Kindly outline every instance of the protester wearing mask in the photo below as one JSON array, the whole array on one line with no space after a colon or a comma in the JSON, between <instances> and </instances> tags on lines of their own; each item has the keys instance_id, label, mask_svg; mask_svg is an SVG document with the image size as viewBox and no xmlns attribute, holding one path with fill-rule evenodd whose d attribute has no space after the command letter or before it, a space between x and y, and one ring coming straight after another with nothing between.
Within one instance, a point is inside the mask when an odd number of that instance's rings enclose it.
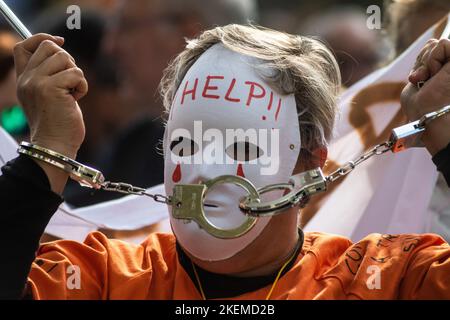
<instances>
[{"instance_id":1,"label":"protester wearing mask","mask_svg":"<svg viewBox=\"0 0 450 320\"><path fill-rule=\"evenodd\" d=\"M374 299L449 298L450 248L440 237L433 235L388 235L372 234L355 244L342 237L318 233L304 233L297 228L298 206L271 218L258 218L249 232L231 240L214 237L193 222L180 221L172 215L171 220L174 235L154 234L139 246L108 239L99 232L89 235L83 244L70 241L60 241L42 245L35 256L39 238L61 199L57 194L63 190L68 175L53 167L21 156L3 168L0 187L10 189L3 224L13 234L22 231L23 237L11 247L3 237L1 281L2 296L16 298L27 296L36 299L198 299L221 298L252 299ZM168 69L162 83L165 105L170 111L164 141L166 191L170 194L174 185L180 183L197 183L225 174L244 176L258 187L288 180L291 175L322 165L326 158L326 142L330 137L336 111L336 99L340 86L339 71L332 53L316 40L253 27L229 25L204 32L198 39L191 41ZM63 40L46 35L38 35L21 43L15 51L20 97L31 119L32 142L74 158L84 135L84 127L77 101L88 91L85 79L68 55L59 48ZM246 218L237 210L238 192L224 184L210 193L205 201L213 206L206 210L211 221L223 228L234 228ZM227 129L250 129L268 132L268 143L244 147L244 156L234 153L237 159L227 159L229 145L220 143L211 137L226 136ZM424 55L423 64L433 61L432 72L417 71L410 81L430 77L426 85L437 90L450 85L446 69L450 67L445 50L437 49ZM447 127L437 122L431 124L424 141L437 162L438 168L450 178L445 158L449 156ZM425 87L420 90L410 88L404 93L405 109L422 110L423 100L437 108L450 103L450 96L431 94ZM67 268L76 266L81 272L80 288L67 288ZM380 291L368 285L369 269L375 267L380 269ZM201 141L195 138L195 121L200 121L205 131ZM275 168L260 161L267 153L276 164ZM33 204L21 202L24 194L37 196ZM17 221L26 221L25 226L18 226ZM256 164L249 161L256 154ZM411 112L413 118L422 111ZM449 46L444 40L439 46ZM448 116L439 121L449 121Z\"/></svg>"}]
</instances>

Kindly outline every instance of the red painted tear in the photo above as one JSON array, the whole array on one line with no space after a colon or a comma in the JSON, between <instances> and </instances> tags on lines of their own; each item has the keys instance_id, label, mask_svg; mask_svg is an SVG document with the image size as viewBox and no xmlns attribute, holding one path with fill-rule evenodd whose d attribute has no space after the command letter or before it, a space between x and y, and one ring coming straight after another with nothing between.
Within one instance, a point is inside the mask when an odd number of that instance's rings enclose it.
<instances>
[{"instance_id":1,"label":"red painted tear","mask_svg":"<svg viewBox=\"0 0 450 320\"><path fill-rule=\"evenodd\" d=\"M243 170L242 165L243 164L238 164L237 173L238 176L246 178L245 177Z\"/></svg>"},{"instance_id":2,"label":"red painted tear","mask_svg":"<svg viewBox=\"0 0 450 320\"><path fill-rule=\"evenodd\" d=\"M178 182L181 180L181 176L182 176L181 172L181 168L180 163L178 163L172 175L172 178L173 182L177 183Z\"/></svg>"}]
</instances>

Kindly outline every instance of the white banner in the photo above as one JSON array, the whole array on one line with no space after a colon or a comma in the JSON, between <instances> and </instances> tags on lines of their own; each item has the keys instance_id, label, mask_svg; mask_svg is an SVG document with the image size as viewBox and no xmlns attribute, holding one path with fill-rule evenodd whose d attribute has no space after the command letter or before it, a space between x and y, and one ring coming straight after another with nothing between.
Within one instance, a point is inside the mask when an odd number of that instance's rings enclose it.
<instances>
[{"instance_id":1,"label":"white banner","mask_svg":"<svg viewBox=\"0 0 450 320\"><path fill-rule=\"evenodd\" d=\"M71 209L64 203L60 206L45 230L49 234L61 238L79 241L83 241L87 234L100 228L123 231L136 230L160 222L168 217L167 205L155 202L150 197L127 196L120 199L106 202L99 204L77 209ZM18 145L14 139L0 127L0 167L10 160L18 156L17 151ZM148 193L157 194L165 194L163 184L147 189Z\"/></svg>"},{"instance_id":2,"label":"white banner","mask_svg":"<svg viewBox=\"0 0 450 320\"><path fill-rule=\"evenodd\" d=\"M319 231L344 235L356 241L372 232L385 233L424 233L427 220L427 208L436 178L436 170L426 149L412 149L398 154L387 153L371 159L357 168L354 172L332 185L329 192L315 197L303 211L303 222L308 221L304 231ZM329 149L329 160L325 169L328 173L376 144L388 139L391 129L404 123L405 119L401 112L399 101L400 94L418 54L428 39L435 37L448 37L450 30L450 18L426 31L404 54L388 66L371 74L344 92L341 98L340 107L342 113L337 125L335 138ZM117 230L136 230L159 222L168 218L167 206L146 197L128 196L121 199L73 210L63 203L48 225L46 232L57 237L82 241L89 232L102 228ZM17 156L17 143L0 127L0 166ZM149 189L148 192L164 194L163 184Z\"/></svg>"},{"instance_id":3,"label":"white banner","mask_svg":"<svg viewBox=\"0 0 450 320\"><path fill-rule=\"evenodd\" d=\"M424 232L428 220L427 209L436 180L437 172L426 149L411 149L394 155L390 152L371 158L350 174L330 186L330 191L313 199L308 207L303 211L302 224L306 223L305 231L318 231L343 235L357 241L371 233L419 233ZM329 162L325 168L325 173L330 173L341 165L375 145L388 139L392 129L403 124L406 120L400 109L400 93L416 60L417 55L429 39L442 37L449 38L450 26L448 17L428 30L399 57L388 66L366 77L344 92L341 98L340 106L342 114L337 124L335 137L329 148Z\"/></svg>"}]
</instances>

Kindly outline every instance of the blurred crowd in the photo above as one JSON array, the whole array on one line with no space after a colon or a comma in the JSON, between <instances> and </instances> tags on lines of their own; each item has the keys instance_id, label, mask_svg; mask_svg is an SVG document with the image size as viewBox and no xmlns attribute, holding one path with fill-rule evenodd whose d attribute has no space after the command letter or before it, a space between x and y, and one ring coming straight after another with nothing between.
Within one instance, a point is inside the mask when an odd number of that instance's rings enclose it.
<instances>
[{"instance_id":1,"label":"blurred crowd","mask_svg":"<svg viewBox=\"0 0 450 320\"><path fill-rule=\"evenodd\" d=\"M348 87L400 54L425 30L447 14L450 9L450 0L438 0L341 1L333 0L300 1L238 0L146 0L44 1L6 0L33 33L44 32L65 37L65 50L70 53L85 72L90 88L88 96L81 103L87 131L85 141L79 152L77 160L100 170L112 181L121 181L144 187L149 187L163 182L163 160L161 148L165 115L158 92L158 87L163 71L174 56L183 49L186 38L193 38L205 29L230 23L252 23L293 33L319 37L332 48L339 62L344 86ZM0 24L0 99L1 125L19 140L27 137L27 126L15 94L12 52L14 45L19 39L3 20ZM74 183L70 183L66 189L64 196L68 204L78 207L116 198L121 194L103 192L80 188ZM367 27L367 7L374 4L382 8L382 28L372 30ZM68 6L76 4L81 8L81 29L67 29Z\"/></svg>"}]
</instances>

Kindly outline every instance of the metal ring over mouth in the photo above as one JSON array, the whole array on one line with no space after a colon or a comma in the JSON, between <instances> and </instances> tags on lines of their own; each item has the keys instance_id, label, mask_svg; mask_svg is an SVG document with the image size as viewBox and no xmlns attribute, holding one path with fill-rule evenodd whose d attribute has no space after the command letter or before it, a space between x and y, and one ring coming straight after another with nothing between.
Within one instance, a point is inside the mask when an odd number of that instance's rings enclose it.
<instances>
[{"instance_id":1,"label":"metal ring over mouth","mask_svg":"<svg viewBox=\"0 0 450 320\"><path fill-rule=\"evenodd\" d=\"M309 198L309 196L326 190L326 180L320 168L311 170L292 176L289 183L275 184L264 187L258 190L260 195L275 190L289 190L289 193L275 200L266 202L256 201L248 197L244 198L239 205L240 209L246 214L252 216L272 216L280 213L285 210L294 206L304 204Z\"/></svg>"},{"instance_id":2,"label":"metal ring over mouth","mask_svg":"<svg viewBox=\"0 0 450 320\"><path fill-rule=\"evenodd\" d=\"M269 201L268 202L254 201L247 196L239 205L240 209L246 214L252 216L271 216L275 215L288 208L292 207L298 203L298 199L302 196L297 194L297 190L294 190L294 184L289 184L284 183L278 184L269 185L259 189L258 190L259 195L278 190L289 190L288 194L285 195L275 200Z\"/></svg>"},{"instance_id":3,"label":"metal ring over mouth","mask_svg":"<svg viewBox=\"0 0 450 320\"><path fill-rule=\"evenodd\" d=\"M238 227L231 229L224 229L217 226L210 222L206 216L204 210L204 200L210 189L217 185L228 183L236 185L244 189L248 194L247 198L254 202L259 202L259 195L257 190L249 180L238 176L228 175L224 175L208 181L203 184L179 185L175 185L172 200L172 216L177 219L193 220L208 233L218 238L226 239L239 237L246 233L256 224L256 217L247 216L245 221Z\"/></svg>"}]
</instances>

